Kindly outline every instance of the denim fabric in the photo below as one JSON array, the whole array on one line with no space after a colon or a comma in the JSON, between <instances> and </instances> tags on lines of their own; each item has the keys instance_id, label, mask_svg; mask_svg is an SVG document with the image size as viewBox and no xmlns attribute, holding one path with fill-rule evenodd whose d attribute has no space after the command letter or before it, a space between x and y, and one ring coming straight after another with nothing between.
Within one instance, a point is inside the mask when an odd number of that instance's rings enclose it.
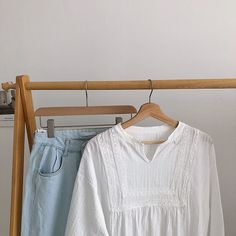
<instances>
[{"instance_id":1,"label":"denim fabric","mask_svg":"<svg viewBox=\"0 0 236 236\"><path fill-rule=\"evenodd\" d=\"M30 157L25 181L22 218L21 236L64 236L67 219L72 195L74 183L83 151L88 141L96 135L106 130L107 126L100 128L91 128L76 130L55 130L55 138L48 138L46 132L35 132L34 143Z\"/></svg>"}]
</instances>

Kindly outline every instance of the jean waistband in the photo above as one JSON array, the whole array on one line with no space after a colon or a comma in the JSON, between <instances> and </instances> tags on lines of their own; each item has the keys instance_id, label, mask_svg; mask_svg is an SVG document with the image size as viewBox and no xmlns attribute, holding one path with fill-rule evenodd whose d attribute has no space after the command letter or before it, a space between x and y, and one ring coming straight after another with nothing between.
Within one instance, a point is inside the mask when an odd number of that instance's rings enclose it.
<instances>
[{"instance_id":1,"label":"jean waistband","mask_svg":"<svg viewBox=\"0 0 236 236\"><path fill-rule=\"evenodd\" d=\"M44 131L35 132L34 139L34 144L38 143L49 146L55 146L56 148L65 149L65 147L69 151L77 151L81 150L87 142L88 141L95 136L100 133L110 128L111 127L102 127L100 128L86 128L74 130L75 129L69 130L55 130L54 132L54 136L56 136L52 138L48 138L46 130Z\"/></svg>"}]
</instances>

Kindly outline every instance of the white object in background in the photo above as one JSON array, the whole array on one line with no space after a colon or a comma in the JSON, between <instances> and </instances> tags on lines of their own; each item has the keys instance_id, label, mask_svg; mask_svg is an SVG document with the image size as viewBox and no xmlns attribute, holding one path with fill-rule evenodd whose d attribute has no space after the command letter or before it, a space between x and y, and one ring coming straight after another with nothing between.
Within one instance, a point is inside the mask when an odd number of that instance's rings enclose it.
<instances>
[{"instance_id":1,"label":"white object in background","mask_svg":"<svg viewBox=\"0 0 236 236\"><path fill-rule=\"evenodd\" d=\"M14 125L14 114L2 114L4 115L0 115L0 127L13 127Z\"/></svg>"}]
</instances>

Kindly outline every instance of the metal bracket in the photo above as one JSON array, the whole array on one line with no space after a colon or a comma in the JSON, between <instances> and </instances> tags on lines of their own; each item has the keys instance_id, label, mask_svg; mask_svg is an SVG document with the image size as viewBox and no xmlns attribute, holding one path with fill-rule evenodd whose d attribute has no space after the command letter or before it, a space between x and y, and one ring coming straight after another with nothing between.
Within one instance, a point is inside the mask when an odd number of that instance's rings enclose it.
<instances>
[{"instance_id":1,"label":"metal bracket","mask_svg":"<svg viewBox=\"0 0 236 236\"><path fill-rule=\"evenodd\" d=\"M47 134L48 138L54 138L55 137L54 134L54 130L55 128L54 123L54 119L48 119L47 122Z\"/></svg>"}]
</instances>

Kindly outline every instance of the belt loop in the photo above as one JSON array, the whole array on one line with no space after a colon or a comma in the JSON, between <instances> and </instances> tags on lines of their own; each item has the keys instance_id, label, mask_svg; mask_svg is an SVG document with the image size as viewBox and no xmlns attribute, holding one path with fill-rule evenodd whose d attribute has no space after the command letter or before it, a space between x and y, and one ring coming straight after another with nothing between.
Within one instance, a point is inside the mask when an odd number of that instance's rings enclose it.
<instances>
[{"instance_id":1,"label":"belt loop","mask_svg":"<svg viewBox=\"0 0 236 236\"><path fill-rule=\"evenodd\" d=\"M66 139L65 141L65 145L64 156L67 156L70 142L71 140L70 139Z\"/></svg>"}]
</instances>

